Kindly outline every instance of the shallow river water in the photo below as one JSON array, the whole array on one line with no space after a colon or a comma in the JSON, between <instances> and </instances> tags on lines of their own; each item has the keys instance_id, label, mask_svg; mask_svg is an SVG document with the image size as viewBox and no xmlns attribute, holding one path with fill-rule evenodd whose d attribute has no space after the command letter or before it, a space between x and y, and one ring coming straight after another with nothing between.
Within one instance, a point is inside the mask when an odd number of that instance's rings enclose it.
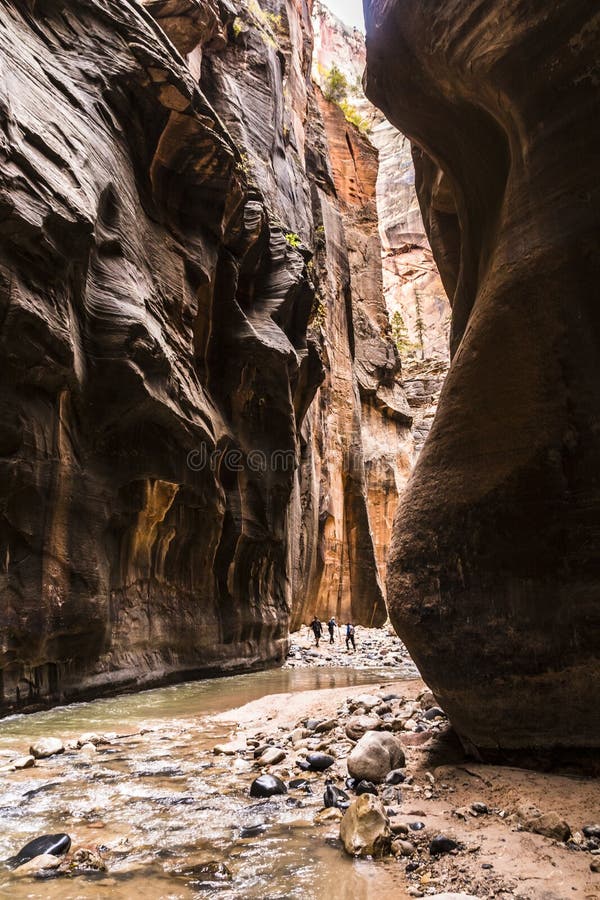
<instances>
[{"instance_id":1,"label":"shallow river water","mask_svg":"<svg viewBox=\"0 0 600 900\"><path fill-rule=\"evenodd\" d=\"M65 878L34 880L0 870L0 897L73 900L107 897L119 900L199 897L223 900L383 900L405 896L386 877L386 862L354 861L345 856L338 843L327 839L311 822L321 804L319 796L292 796L253 801L248 795L248 775L242 778L234 772L231 758L212 756L212 747L229 735L230 726L209 721L205 718L271 694L398 681L389 668L369 670L333 669L280 670L190 683L4 719L0 723L0 753L16 749L27 754L30 742L45 735L68 739L89 732L116 732L120 737L88 756L83 752L68 752L37 763L33 769L0 775L0 860L9 857L29 840L41 834L65 831L71 835L74 847L99 848L108 865L108 872ZM190 866L225 863L232 879L223 882L205 881ZM242 838L241 828L264 826L262 835Z\"/></svg>"}]
</instances>

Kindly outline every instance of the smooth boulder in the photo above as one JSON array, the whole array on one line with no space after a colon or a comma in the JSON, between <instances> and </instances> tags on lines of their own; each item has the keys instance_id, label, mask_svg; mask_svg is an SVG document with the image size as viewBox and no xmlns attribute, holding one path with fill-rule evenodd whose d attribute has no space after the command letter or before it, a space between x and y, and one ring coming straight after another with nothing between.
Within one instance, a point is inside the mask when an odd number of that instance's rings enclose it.
<instances>
[{"instance_id":1,"label":"smooth boulder","mask_svg":"<svg viewBox=\"0 0 600 900\"><path fill-rule=\"evenodd\" d=\"M350 717L345 728L345 733L348 738L353 741L359 741L366 732L377 729L381 724L380 718L376 716L364 715Z\"/></svg>"},{"instance_id":2,"label":"smooth boulder","mask_svg":"<svg viewBox=\"0 0 600 900\"><path fill-rule=\"evenodd\" d=\"M335 759L331 755L319 752L315 752L307 754L306 761L309 770L322 772L327 770L335 763Z\"/></svg>"},{"instance_id":3,"label":"smooth boulder","mask_svg":"<svg viewBox=\"0 0 600 900\"><path fill-rule=\"evenodd\" d=\"M36 857L44 855L61 856L69 851L71 844L71 839L69 835L65 833L59 833L40 836L32 840L22 847L17 854L6 861L6 865L12 868L16 868L28 862Z\"/></svg>"},{"instance_id":4,"label":"smooth boulder","mask_svg":"<svg viewBox=\"0 0 600 900\"><path fill-rule=\"evenodd\" d=\"M62 740L57 738L50 737L48 738L42 738L34 742L30 747L30 755L37 759L44 759L64 752L65 748Z\"/></svg>"},{"instance_id":5,"label":"smooth boulder","mask_svg":"<svg viewBox=\"0 0 600 900\"><path fill-rule=\"evenodd\" d=\"M405 765L405 755L400 741L387 732L377 732L369 731L359 740L347 759L348 771L350 775L360 781L364 780L376 783L380 783L384 781L389 772Z\"/></svg>"},{"instance_id":6,"label":"smooth boulder","mask_svg":"<svg viewBox=\"0 0 600 900\"><path fill-rule=\"evenodd\" d=\"M340 823L340 837L347 853L353 856L371 856L378 857L388 854L391 848L392 836L388 818L381 802L371 794L364 794L351 804Z\"/></svg>"},{"instance_id":7,"label":"smooth boulder","mask_svg":"<svg viewBox=\"0 0 600 900\"><path fill-rule=\"evenodd\" d=\"M287 794L287 787L281 779L272 775L262 775L253 780L250 790L250 796L256 798L267 798L276 795Z\"/></svg>"}]
</instances>

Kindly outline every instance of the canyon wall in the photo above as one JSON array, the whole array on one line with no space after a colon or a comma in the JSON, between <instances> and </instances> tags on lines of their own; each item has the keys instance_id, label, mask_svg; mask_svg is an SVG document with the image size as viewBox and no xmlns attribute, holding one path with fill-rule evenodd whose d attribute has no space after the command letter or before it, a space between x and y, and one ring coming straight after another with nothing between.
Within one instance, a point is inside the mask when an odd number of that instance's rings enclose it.
<instances>
[{"instance_id":1,"label":"canyon wall","mask_svg":"<svg viewBox=\"0 0 600 900\"><path fill-rule=\"evenodd\" d=\"M398 361L381 308L373 246L371 282L359 279L351 254L368 252L370 225L349 221L332 174L328 142L310 77L312 51L311 12L306 0L261 4L192 0L71 0L59 5L43 0L0 2L0 405L0 707L2 711L203 674L275 664L284 657L289 622L315 610L380 624L386 615L367 498L376 480L377 450L368 444L374 433L406 435L410 419L398 380Z\"/></svg>"},{"instance_id":2,"label":"canyon wall","mask_svg":"<svg viewBox=\"0 0 600 900\"><path fill-rule=\"evenodd\" d=\"M598 55L600 20L586 0L559 0L551 5L517 0L452 0L442 5L423 0L369 0L367 6L367 96L412 140L419 198L431 245L452 307L452 365L441 395L437 416L397 514L387 582L391 619L465 743L485 753L513 748L599 747L600 709L594 701L600 687L599 521L600 415L600 318L596 296L600 277L598 147Z\"/></svg>"},{"instance_id":3,"label":"canyon wall","mask_svg":"<svg viewBox=\"0 0 600 900\"><path fill-rule=\"evenodd\" d=\"M316 0L313 9L313 25L315 33L315 48L313 60L313 79L326 90L334 66L346 80L344 105L351 116L355 115L363 124L364 137L377 149L379 161L376 189L377 213L382 250L383 282L386 305L402 362L402 380L413 418L412 432L415 457L419 454L432 423L441 389L449 364L450 309L429 244L418 201L410 141L389 122L370 102L363 93L362 78L366 64L365 38L361 32L346 25L321 2Z\"/></svg>"}]
</instances>

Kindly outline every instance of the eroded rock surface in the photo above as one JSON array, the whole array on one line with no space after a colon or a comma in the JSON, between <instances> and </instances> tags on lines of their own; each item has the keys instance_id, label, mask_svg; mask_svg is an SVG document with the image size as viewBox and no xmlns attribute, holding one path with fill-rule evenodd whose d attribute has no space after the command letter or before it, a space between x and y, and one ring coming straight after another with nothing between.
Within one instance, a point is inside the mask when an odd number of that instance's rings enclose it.
<instances>
[{"instance_id":1,"label":"eroded rock surface","mask_svg":"<svg viewBox=\"0 0 600 900\"><path fill-rule=\"evenodd\" d=\"M353 359L355 342L348 244L329 163L329 150L310 81L312 36L307 2L266 6L185 0L29 2L0 3L0 354L3 378L0 402L1 709L157 683L166 679L279 663L284 659L290 614L309 599L322 615L343 611L365 624L380 623L385 613L377 556L369 524L360 399ZM341 458L347 461L340 505L333 514L333 464L339 472ZM340 573L333 609L328 592L332 569Z\"/></svg>"},{"instance_id":2,"label":"eroded rock surface","mask_svg":"<svg viewBox=\"0 0 600 900\"><path fill-rule=\"evenodd\" d=\"M397 515L388 580L392 619L425 678L465 741L482 749L563 746L599 746L600 708L588 701L600 688L597 545L600 383L598 379L600 319L595 298L600 272L598 236L600 189L597 177L598 131L589 124L598 116L598 16L585 0L544 5L505 0L490 4L461 0L444 3L373 0L367 4L368 96L413 141L419 198L431 243L452 308L452 366L441 396L437 417Z\"/></svg>"}]
</instances>

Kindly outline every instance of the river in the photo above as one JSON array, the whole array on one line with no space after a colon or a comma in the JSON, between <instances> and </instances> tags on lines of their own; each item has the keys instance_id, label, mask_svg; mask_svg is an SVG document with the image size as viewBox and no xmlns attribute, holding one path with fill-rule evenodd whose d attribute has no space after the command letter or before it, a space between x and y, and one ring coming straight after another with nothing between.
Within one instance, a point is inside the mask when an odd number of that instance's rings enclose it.
<instances>
[{"instance_id":1,"label":"river","mask_svg":"<svg viewBox=\"0 0 600 900\"><path fill-rule=\"evenodd\" d=\"M385 882L386 862L354 861L345 856L338 843L328 839L311 823L321 797L280 797L265 801L249 799L246 780L242 785L231 758L213 756L212 747L229 736L230 727L208 718L266 695L397 681L390 669L328 669L279 670L194 682L58 708L25 716L14 716L0 721L0 754L16 749L25 754L34 739L46 736L75 739L85 732L114 733L120 736L93 754L72 751L38 762L34 768L0 775L0 858L7 858L32 838L45 833L68 832L75 847L100 847L109 871L76 877L36 880L19 878L6 870L0 876L0 897L15 900L30 898L72 900L107 898L119 900L198 897L231 900L379 900L404 896ZM207 882L190 865L224 863L232 880ZM241 837L241 828L262 825L265 832L252 838ZM373 887L377 867L378 888Z\"/></svg>"}]
</instances>

